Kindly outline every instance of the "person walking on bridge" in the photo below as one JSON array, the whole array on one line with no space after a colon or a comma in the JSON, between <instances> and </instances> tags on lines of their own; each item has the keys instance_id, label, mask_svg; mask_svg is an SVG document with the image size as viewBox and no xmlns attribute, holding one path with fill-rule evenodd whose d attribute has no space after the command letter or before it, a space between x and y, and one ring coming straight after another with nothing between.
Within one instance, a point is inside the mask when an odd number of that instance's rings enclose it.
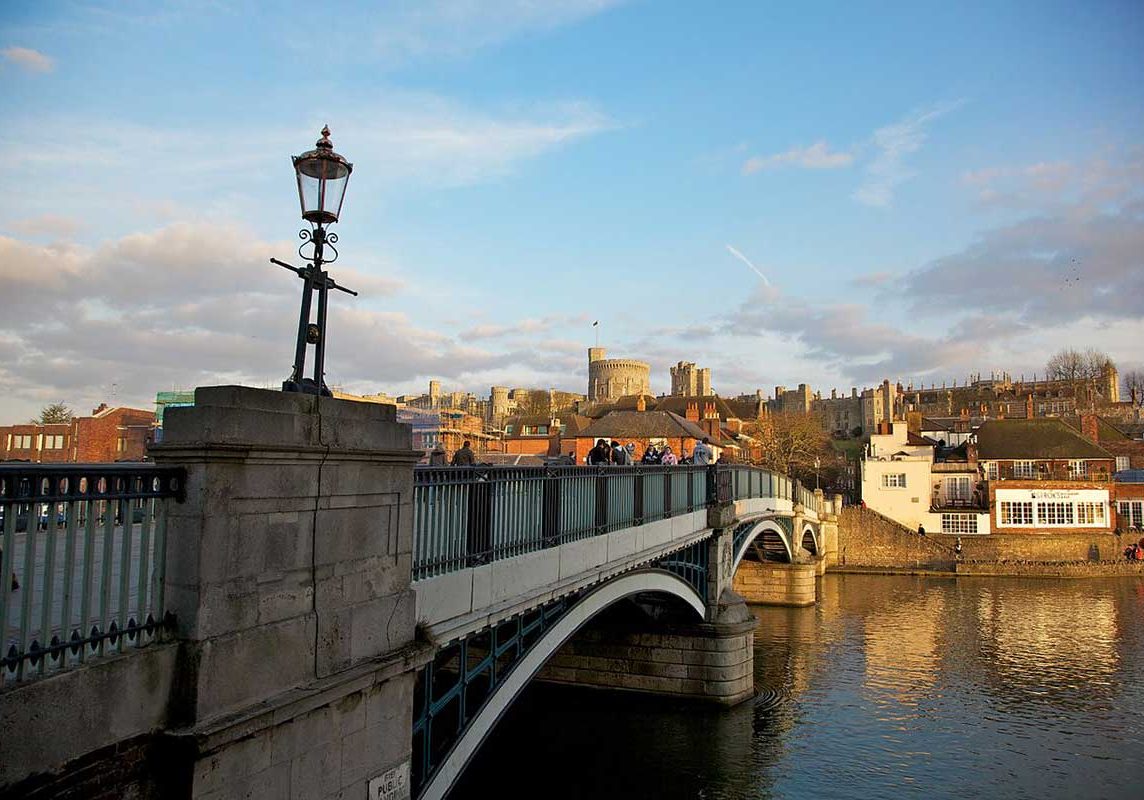
<instances>
[{"instance_id":1,"label":"person walking on bridge","mask_svg":"<svg viewBox=\"0 0 1144 800\"><path fill-rule=\"evenodd\" d=\"M692 463L696 465L708 465L712 459L712 451L709 444L710 441L708 437L705 437L695 445L692 455Z\"/></svg>"},{"instance_id":2,"label":"person walking on bridge","mask_svg":"<svg viewBox=\"0 0 1144 800\"><path fill-rule=\"evenodd\" d=\"M611 463L611 449L606 440L601 438L589 452L587 458L588 465L607 465Z\"/></svg>"},{"instance_id":3,"label":"person walking on bridge","mask_svg":"<svg viewBox=\"0 0 1144 800\"><path fill-rule=\"evenodd\" d=\"M455 453L452 460L452 466L475 466L475 457L470 443L467 439L463 444L462 448Z\"/></svg>"}]
</instances>

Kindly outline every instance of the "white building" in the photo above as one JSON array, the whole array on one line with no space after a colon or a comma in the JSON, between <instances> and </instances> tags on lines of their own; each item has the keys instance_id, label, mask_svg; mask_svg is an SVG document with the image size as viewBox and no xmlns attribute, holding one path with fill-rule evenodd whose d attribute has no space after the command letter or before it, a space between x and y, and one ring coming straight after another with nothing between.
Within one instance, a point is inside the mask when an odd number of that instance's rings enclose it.
<instances>
[{"instance_id":1,"label":"white building","mask_svg":"<svg viewBox=\"0 0 1144 800\"><path fill-rule=\"evenodd\" d=\"M987 500L980 489L976 466L963 462L934 462L934 441L909 433L905 422L892 422L891 433L873 434L860 465L861 496L867 507L912 529L923 526L927 532L958 534L988 534L991 528Z\"/></svg>"}]
</instances>

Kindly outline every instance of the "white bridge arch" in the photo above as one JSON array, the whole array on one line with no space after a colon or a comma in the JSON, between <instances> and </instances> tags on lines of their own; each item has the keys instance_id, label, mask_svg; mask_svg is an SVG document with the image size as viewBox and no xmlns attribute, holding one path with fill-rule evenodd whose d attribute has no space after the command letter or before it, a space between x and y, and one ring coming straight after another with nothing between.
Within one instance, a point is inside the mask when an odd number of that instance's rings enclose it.
<instances>
[{"instance_id":1,"label":"white bridge arch","mask_svg":"<svg viewBox=\"0 0 1144 800\"><path fill-rule=\"evenodd\" d=\"M516 697L546 662L575 632L599 613L623 598L639 593L654 592L672 595L684 601L703 619L705 612L705 602L685 580L665 570L647 569L626 573L606 582L588 593L558 619L521 658L507 678L493 692L422 790L418 800L438 800L444 797L478 747Z\"/></svg>"}]
</instances>

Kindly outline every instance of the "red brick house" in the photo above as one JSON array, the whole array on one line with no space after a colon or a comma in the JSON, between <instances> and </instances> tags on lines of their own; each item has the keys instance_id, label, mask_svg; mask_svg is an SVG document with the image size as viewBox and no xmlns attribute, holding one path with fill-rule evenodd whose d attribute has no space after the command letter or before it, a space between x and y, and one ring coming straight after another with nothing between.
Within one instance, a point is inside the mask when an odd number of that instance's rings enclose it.
<instances>
[{"instance_id":1,"label":"red brick house","mask_svg":"<svg viewBox=\"0 0 1144 800\"><path fill-rule=\"evenodd\" d=\"M145 460L147 446L152 442L155 425L154 411L124 407L109 407L102 403L90 416L76 417L70 423L48 424L29 423L0 427L0 454L3 460L17 460L38 463L89 463Z\"/></svg>"}]
</instances>

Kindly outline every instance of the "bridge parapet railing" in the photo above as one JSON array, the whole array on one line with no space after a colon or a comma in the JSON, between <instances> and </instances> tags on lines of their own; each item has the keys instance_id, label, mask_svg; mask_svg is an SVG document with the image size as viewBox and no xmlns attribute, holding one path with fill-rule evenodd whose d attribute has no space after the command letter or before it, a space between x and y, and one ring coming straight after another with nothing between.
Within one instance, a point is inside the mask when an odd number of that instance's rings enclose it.
<instances>
[{"instance_id":1,"label":"bridge parapet railing","mask_svg":"<svg viewBox=\"0 0 1144 800\"><path fill-rule=\"evenodd\" d=\"M742 465L640 465L632 466L572 466L516 467L490 466L416 468L414 480L414 581L706 508L714 500L730 500L754 497L791 497L792 487L789 478L759 468Z\"/></svg>"},{"instance_id":2,"label":"bridge parapet railing","mask_svg":"<svg viewBox=\"0 0 1144 800\"><path fill-rule=\"evenodd\" d=\"M164 626L164 579L167 515L170 503L184 499L185 470L142 463L44 465L21 463L0 465L0 528L3 546L0 570L0 684L58 672L96 658L145 646L160 636Z\"/></svg>"},{"instance_id":3,"label":"bridge parapet railing","mask_svg":"<svg viewBox=\"0 0 1144 800\"><path fill-rule=\"evenodd\" d=\"M414 544L413 579L417 580L706 508L716 490L713 466L687 466L639 465L606 467L594 466L507 467L493 466L416 468L414 483Z\"/></svg>"}]
</instances>

